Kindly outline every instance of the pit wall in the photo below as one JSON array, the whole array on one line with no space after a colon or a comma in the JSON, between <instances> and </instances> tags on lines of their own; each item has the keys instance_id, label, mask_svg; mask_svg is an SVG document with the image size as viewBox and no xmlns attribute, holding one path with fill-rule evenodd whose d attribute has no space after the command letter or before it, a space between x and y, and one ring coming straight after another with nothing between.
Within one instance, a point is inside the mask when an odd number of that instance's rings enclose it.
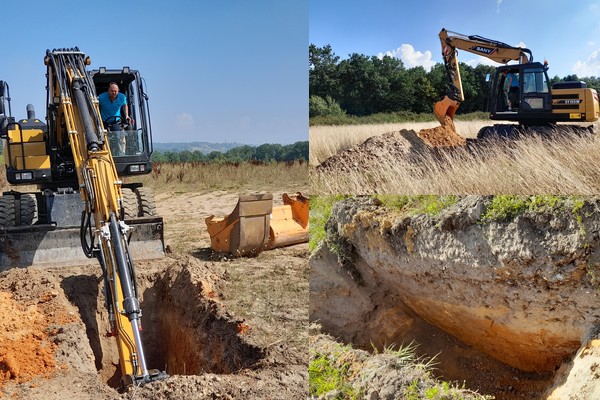
<instances>
[{"instance_id":1,"label":"pit wall","mask_svg":"<svg viewBox=\"0 0 600 400\"><path fill-rule=\"evenodd\" d=\"M408 216L397 214L369 198L351 199L337 203L328 224L328 242L339 261L338 265L327 262L329 249L322 249L311 257L310 300L310 319L321 323L326 332L359 345L397 343L399 337L411 330L417 317L504 363L521 370L533 372L554 371L579 349L586 335L599 320L597 275L600 270L600 202L591 198L576 212L572 210L527 212L509 221L482 223L480 219L490 201L489 197L466 196L453 206L432 217L425 215Z\"/></svg>"}]
</instances>

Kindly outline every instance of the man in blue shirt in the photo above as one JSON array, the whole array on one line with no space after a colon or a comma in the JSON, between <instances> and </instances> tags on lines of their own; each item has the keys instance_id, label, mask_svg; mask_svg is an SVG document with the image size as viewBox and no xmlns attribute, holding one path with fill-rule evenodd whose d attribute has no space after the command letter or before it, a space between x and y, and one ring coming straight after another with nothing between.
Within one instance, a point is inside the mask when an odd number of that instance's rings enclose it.
<instances>
[{"instance_id":1,"label":"man in blue shirt","mask_svg":"<svg viewBox=\"0 0 600 400\"><path fill-rule=\"evenodd\" d=\"M518 73L510 72L506 75L506 86L505 90L507 95L508 101L509 110L511 111L519 106L519 82Z\"/></svg>"},{"instance_id":2,"label":"man in blue shirt","mask_svg":"<svg viewBox=\"0 0 600 400\"><path fill-rule=\"evenodd\" d=\"M121 114L121 109L123 109L125 116L125 121L130 124L131 120L129 115L126 97L123 93L119 93L119 86L114 82L109 84L108 92L103 93L98 96L99 105L100 107L101 117L104 122L107 129L112 132L115 132L118 142L118 147L113 151L117 156L125 154L126 146L126 135L122 128L120 123L117 123L118 117L123 121L123 118Z\"/></svg>"},{"instance_id":3,"label":"man in blue shirt","mask_svg":"<svg viewBox=\"0 0 600 400\"><path fill-rule=\"evenodd\" d=\"M129 116L126 96L119 92L119 86L113 82L109 84L108 92L103 93L98 96L102 120L105 121L110 117L121 117L121 108L123 107L125 115L125 119L128 123L130 119Z\"/></svg>"}]
</instances>

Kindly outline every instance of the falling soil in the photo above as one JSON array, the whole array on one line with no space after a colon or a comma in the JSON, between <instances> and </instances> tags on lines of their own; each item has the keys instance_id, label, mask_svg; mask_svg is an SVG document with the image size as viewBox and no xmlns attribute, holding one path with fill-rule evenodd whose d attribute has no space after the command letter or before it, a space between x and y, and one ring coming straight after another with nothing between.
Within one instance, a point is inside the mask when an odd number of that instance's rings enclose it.
<instances>
[{"instance_id":1,"label":"falling soil","mask_svg":"<svg viewBox=\"0 0 600 400\"><path fill-rule=\"evenodd\" d=\"M417 136L422 139L431 147L443 147L466 146L466 139L457 133L453 119L449 117L445 117L444 124L434 128L423 129L418 132Z\"/></svg>"}]
</instances>

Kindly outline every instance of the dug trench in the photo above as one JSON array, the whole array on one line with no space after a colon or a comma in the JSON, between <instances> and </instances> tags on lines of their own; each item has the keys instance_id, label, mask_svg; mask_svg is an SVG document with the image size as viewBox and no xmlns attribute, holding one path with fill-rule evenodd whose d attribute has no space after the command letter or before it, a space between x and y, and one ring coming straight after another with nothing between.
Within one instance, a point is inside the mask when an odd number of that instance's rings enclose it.
<instances>
[{"instance_id":1,"label":"dug trench","mask_svg":"<svg viewBox=\"0 0 600 400\"><path fill-rule=\"evenodd\" d=\"M53 391L61 398L71 398L60 391L76 384L78 389L71 391L76 396L97 394L102 398L117 398L121 375L115 338L107 336L109 325L104 303L103 282L97 272L98 266L13 269L2 273L0 287L0 393L37 398L52 398ZM167 381L171 388L177 385L177 377L210 374L235 374L241 370L255 368L265 355L264 349L247 341L243 336L250 327L227 312L218 300L219 284L218 274L193 257L181 257L148 262L140 262L137 268L138 295L141 301L143 330L142 334L148 367L166 371L172 377ZM154 396L156 392L145 393Z\"/></svg>"},{"instance_id":2,"label":"dug trench","mask_svg":"<svg viewBox=\"0 0 600 400\"><path fill-rule=\"evenodd\" d=\"M505 220L486 220L482 217L492 202L492 197L466 196L434 217L423 214L409 215L389 208L376 199L366 197L344 200L337 203L327 224L327 237L322 246L310 257L310 290L309 313L311 321L319 324L322 331L342 341L367 350L414 342L420 355L434 358L437 376L499 399L531 399L598 398L600 387L596 371L600 365L598 330L600 312L598 308L600 260L600 200L589 198L575 206L566 198L562 207L531 210Z\"/></svg>"}]
</instances>

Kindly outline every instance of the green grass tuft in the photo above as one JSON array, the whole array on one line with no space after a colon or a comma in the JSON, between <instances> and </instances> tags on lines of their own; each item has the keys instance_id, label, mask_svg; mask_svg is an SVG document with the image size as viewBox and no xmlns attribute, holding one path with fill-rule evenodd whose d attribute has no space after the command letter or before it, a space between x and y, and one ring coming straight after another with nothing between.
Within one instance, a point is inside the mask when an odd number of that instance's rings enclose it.
<instances>
[{"instance_id":1,"label":"green grass tuft","mask_svg":"<svg viewBox=\"0 0 600 400\"><path fill-rule=\"evenodd\" d=\"M347 196L338 195L334 196L311 196L310 201L309 228L309 251L311 252L315 250L320 242L322 242L325 238L325 224L330 216L333 205L337 202L347 197Z\"/></svg>"}]
</instances>

